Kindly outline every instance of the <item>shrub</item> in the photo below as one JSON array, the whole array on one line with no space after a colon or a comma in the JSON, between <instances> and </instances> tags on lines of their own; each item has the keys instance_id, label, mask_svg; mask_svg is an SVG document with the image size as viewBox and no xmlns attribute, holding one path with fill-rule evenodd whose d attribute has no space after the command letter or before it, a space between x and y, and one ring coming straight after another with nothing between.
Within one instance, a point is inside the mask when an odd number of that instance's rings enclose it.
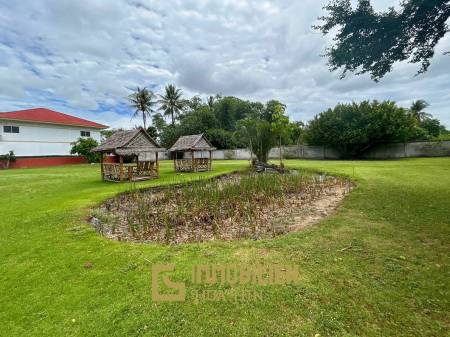
<instances>
[{"instance_id":1,"label":"shrub","mask_svg":"<svg viewBox=\"0 0 450 337\"><path fill-rule=\"evenodd\" d=\"M0 162L4 162L4 166L5 168L9 168L11 162L15 162L16 160L16 159L15 155L13 151L9 151L9 153L2 155L0 155Z\"/></svg>"},{"instance_id":2,"label":"shrub","mask_svg":"<svg viewBox=\"0 0 450 337\"><path fill-rule=\"evenodd\" d=\"M100 155L101 154L92 152L92 149L98 146L98 142L95 140L91 138L79 138L76 142L72 143L72 148L70 153L73 154L77 154L85 157L88 161L89 162L99 162L100 156Z\"/></svg>"},{"instance_id":3,"label":"shrub","mask_svg":"<svg viewBox=\"0 0 450 337\"><path fill-rule=\"evenodd\" d=\"M222 129L210 129L206 131L206 136L213 146L219 149L232 149L237 147L237 145L234 139L233 138L233 133L229 131Z\"/></svg>"},{"instance_id":4,"label":"shrub","mask_svg":"<svg viewBox=\"0 0 450 337\"><path fill-rule=\"evenodd\" d=\"M394 102L390 101L379 102L377 101L364 101L360 103L344 104L339 104L334 108L321 113L317 116L308 124L306 132L306 139L309 144L327 146L331 147L341 152L344 157L357 157L367 150L378 144L394 142L403 142L423 137L426 131L416 125L416 121L409 115L406 109L397 106Z\"/></svg>"}]
</instances>

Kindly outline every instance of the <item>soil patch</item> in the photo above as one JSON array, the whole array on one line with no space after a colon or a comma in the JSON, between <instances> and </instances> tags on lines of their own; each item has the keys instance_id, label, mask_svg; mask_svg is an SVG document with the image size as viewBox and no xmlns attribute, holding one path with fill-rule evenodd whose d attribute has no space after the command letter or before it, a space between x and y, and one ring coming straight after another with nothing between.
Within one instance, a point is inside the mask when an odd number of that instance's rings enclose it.
<instances>
[{"instance_id":1,"label":"soil patch","mask_svg":"<svg viewBox=\"0 0 450 337\"><path fill-rule=\"evenodd\" d=\"M220 177L212 180L191 182L187 184L154 189L132 191L108 200L93 212L90 221L97 231L110 238L121 241L154 242L161 242L174 244L212 240L230 240L246 238L257 239L299 230L312 225L334 212L338 205L355 185L347 179L321 175L314 175L295 171L288 174L277 174L237 173Z\"/></svg>"}]
</instances>

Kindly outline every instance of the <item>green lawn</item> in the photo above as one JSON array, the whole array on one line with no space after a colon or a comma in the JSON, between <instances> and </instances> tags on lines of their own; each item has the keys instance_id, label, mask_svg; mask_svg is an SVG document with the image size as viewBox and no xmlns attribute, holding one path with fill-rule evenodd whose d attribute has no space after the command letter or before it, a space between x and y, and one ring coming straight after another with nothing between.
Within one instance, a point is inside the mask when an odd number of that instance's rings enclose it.
<instances>
[{"instance_id":1,"label":"green lawn","mask_svg":"<svg viewBox=\"0 0 450 337\"><path fill-rule=\"evenodd\" d=\"M173 246L112 242L97 235L85 221L89 208L107 197L130 188L127 184L104 183L100 181L99 167L86 165L49 168L0 171L0 336L315 336L448 336L450 321L450 275L449 268L450 246L450 158L385 161L288 161L288 165L348 175L358 181L358 186L345 201L337 213L314 227L304 231L261 241L218 242ZM259 287L264 300L239 303L229 301L194 304L189 298L191 286L187 282L188 298L185 303L153 303L150 298L151 264L156 263L174 263L177 267L175 279L188 279L190 266L200 263L292 263L300 265L302 282L298 285ZM135 185L144 186L171 183L186 176L174 175L170 162L163 162L160 179ZM219 161L214 163L214 175L245 167L246 161ZM91 269L83 268L86 261L94 263Z\"/></svg>"}]
</instances>

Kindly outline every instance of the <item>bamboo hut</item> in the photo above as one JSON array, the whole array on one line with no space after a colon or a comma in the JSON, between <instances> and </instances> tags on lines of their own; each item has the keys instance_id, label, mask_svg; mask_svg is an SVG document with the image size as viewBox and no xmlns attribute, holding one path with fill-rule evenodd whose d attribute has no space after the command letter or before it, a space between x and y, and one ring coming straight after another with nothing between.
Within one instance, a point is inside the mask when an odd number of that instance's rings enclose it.
<instances>
[{"instance_id":1,"label":"bamboo hut","mask_svg":"<svg viewBox=\"0 0 450 337\"><path fill-rule=\"evenodd\" d=\"M159 177L159 171L158 152L163 152L167 150L160 147L156 141L142 128L126 131L117 131L101 144L91 151L101 153L101 175L103 180L117 182L146 180ZM118 157L118 163L105 162L105 154L113 154ZM123 158L131 158L135 160L131 163L125 163Z\"/></svg>"},{"instance_id":2,"label":"bamboo hut","mask_svg":"<svg viewBox=\"0 0 450 337\"><path fill-rule=\"evenodd\" d=\"M210 171L212 167L212 153L215 149L202 133L197 135L181 136L169 150L173 156L175 172L191 172Z\"/></svg>"}]
</instances>

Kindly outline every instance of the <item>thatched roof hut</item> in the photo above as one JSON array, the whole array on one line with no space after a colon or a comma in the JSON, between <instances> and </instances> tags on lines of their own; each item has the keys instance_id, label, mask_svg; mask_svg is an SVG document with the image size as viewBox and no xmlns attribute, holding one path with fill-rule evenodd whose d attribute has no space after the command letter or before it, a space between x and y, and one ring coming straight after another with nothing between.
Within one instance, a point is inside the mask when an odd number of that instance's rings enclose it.
<instances>
[{"instance_id":1,"label":"thatched roof hut","mask_svg":"<svg viewBox=\"0 0 450 337\"><path fill-rule=\"evenodd\" d=\"M142 128L138 128L133 130L117 131L101 144L91 151L102 153L101 160L101 170L103 180L113 181L136 180L143 180L157 177L159 173L158 152L163 152L167 150L163 148ZM119 157L119 163L104 163L104 154L113 153ZM156 160L139 161L139 156L148 153L154 153ZM124 165L123 160L123 156L135 156L136 163Z\"/></svg>"},{"instance_id":2,"label":"thatched roof hut","mask_svg":"<svg viewBox=\"0 0 450 337\"><path fill-rule=\"evenodd\" d=\"M176 171L185 172L192 171L196 172L201 171L207 171L212 169L212 151L216 150L209 141L203 134L198 134L194 135L181 136L169 150L172 154L174 159L174 167ZM208 152L208 156L204 157L204 152Z\"/></svg>"},{"instance_id":3,"label":"thatched roof hut","mask_svg":"<svg viewBox=\"0 0 450 337\"><path fill-rule=\"evenodd\" d=\"M95 152L112 153L118 155L138 155L147 152L163 152L167 150L161 147L143 128L136 128L138 129L119 131L116 132L98 146L91 151Z\"/></svg>"}]
</instances>

